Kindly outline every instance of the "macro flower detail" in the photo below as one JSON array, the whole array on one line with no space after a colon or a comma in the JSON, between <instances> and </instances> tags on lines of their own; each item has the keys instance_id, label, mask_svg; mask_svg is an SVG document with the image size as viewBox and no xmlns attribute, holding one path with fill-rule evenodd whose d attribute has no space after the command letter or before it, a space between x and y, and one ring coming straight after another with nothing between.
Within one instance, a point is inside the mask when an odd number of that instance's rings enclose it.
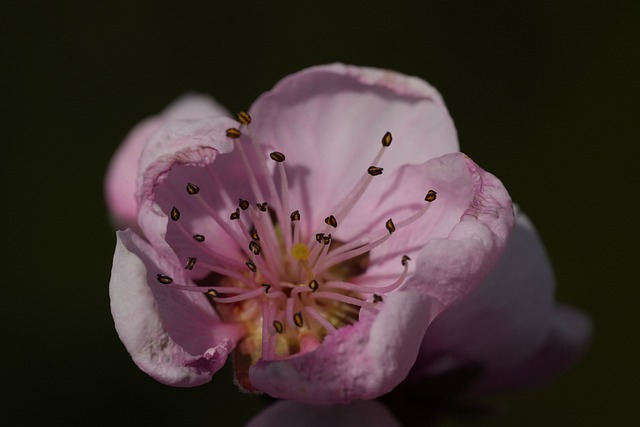
<instances>
[{"instance_id":1,"label":"macro flower detail","mask_svg":"<svg viewBox=\"0 0 640 427\"><path fill-rule=\"evenodd\" d=\"M455 129L438 93L423 81L387 71L333 64L304 70L285 79L233 120L216 106L198 108L194 117L159 115L154 131L124 143L141 147L136 165L135 217L128 211L113 212L119 223L135 228L119 232L110 286L112 312L118 334L139 367L160 382L180 386L194 386L208 381L232 353L237 382L244 389L308 403L338 403L374 398L390 391L406 377L417 357L423 335L436 316L474 291L498 260L515 222L511 201L501 182L458 151ZM108 194L132 199L132 187L118 183L112 171L107 180ZM187 97L171 108L175 112L190 108L192 100Z\"/></svg>"}]
</instances>

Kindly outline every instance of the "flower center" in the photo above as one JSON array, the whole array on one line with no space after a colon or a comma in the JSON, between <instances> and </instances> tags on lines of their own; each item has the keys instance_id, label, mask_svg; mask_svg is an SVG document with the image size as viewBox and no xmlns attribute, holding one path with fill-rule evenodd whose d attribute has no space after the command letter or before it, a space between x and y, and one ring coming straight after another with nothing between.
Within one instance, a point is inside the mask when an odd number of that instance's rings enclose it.
<instances>
[{"instance_id":1,"label":"flower center","mask_svg":"<svg viewBox=\"0 0 640 427\"><path fill-rule=\"evenodd\" d=\"M224 218L201 193L200 186L207 182L185 182L190 214L204 214L221 228L230 247L211 243L220 241L219 236L206 237L207 230L193 230L195 222L185 224L182 212L175 206L169 210L170 226L182 239L176 246L194 247L194 254L186 255L185 270L200 270L201 274L188 283L178 284L172 278L160 272L156 278L160 284L177 290L203 293L211 302L222 319L227 322L242 323L246 329L246 337L239 345L240 352L244 354L246 364L254 363L257 359L274 360L308 352L320 345L326 336L334 334L342 327L357 322L361 310L378 311L384 302L384 296L400 287L408 275L410 258L404 254L399 261L397 275L381 286L368 284L361 277L368 267L370 251L384 244L400 228L410 225L425 214L436 197L436 191L428 190L423 208L397 222L390 218L377 229L345 242L331 237L349 215L375 178L383 173L380 161L392 142L392 135L388 131L382 138L382 146L359 180L321 224L315 224L315 233L303 232L312 228L301 228L302 217L300 211L291 209L285 154L277 151L271 152L267 158L250 128L251 118L244 112L237 115L241 126L226 130L226 136L234 140L235 150L240 157L249 183L252 201L241 198L228 218ZM221 188L213 167L206 166L215 188ZM232 196L221 190L223 202L230 206ZM179 256L185 252L175 251Z\"/></svg>"}]
</instances>

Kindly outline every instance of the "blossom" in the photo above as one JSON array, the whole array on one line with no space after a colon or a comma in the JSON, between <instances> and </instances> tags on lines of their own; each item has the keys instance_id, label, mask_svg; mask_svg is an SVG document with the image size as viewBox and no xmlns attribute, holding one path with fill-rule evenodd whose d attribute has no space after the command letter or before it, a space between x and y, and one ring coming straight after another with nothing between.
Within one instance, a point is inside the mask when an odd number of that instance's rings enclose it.
<instances>
[{"instance_id":1,"label":"blossom","mask_svg":"<svg viewBox=\"0 0 640 427\"><path fill-rule=\"evenodd\" d=\"M111 210L115 219L134 228L118 232L110 285L111 308L118 334L137 365L155 379L174 386L194 386L207 382L232 353L238 384L245 389L306 403L327 404L374 398L392 390L407 376L419 353L421 341L434 319L471 295L500 258L515 222L511 199L500 181L459 151L455 129L439 93L424 81L389 71L336 64L309 68L284 79L233 120L218 107L187 97L151 121L150 129L133 133L121 149L125 154L113 161L106 185L111 207L121 196L133 209ZM117 169L129 171L128 185L118 181ZM135 193L131 184L135 172Z\"/></svg>"}]
</instances>

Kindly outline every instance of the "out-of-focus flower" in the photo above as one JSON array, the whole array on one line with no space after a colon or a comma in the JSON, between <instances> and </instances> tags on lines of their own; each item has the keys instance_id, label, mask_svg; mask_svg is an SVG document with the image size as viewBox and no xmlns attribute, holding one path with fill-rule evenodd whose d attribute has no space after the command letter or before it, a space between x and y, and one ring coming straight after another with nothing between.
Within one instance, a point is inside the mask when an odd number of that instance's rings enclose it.
<instances>
[{"instance_id":1,"label":"out-of-focus flower","mask_svg":"<svg viewBox=\"0 0 640 427\"><path fill-rule=\"evenodd\" d=\"M498 262L515 222L511 199L500 182L458 151L455 129L439 94L425 82L393 72L335 64L311 68L286 78L234 121L213 108L195 109L194 119L183 113L194 101L188 97L152 121L148 131L132 134L111 167L106 186L114 216L123 224L134 224L141 232L119 231L110 284L112 312L118 334L139 368L163 383L189 387L209 381L233 350L237 382L243 388L308 403L339 403L374 398L392 390L404 379L415 362L426 330L438 315L465 301ZM127 170L128 181L120 180L118 170ZM135 198L131 181L135 170Z\"/></svg>"},{"instance_id":2,"label":"out-of-focus flower","mask_svg":"<svg viewBox=\"0 0 640 427\"><path fill-rule=\"evenodd\" d=\"M291 426L322 427L328 426L337 427L358 427L362 426L373 427L403 427L384 405L375 400L365 401L358 401L347 404L325 406L306 404L290 401L281 400L272 404L250 420L246 427L287 427Z\"/></svg>"}]
</instances>

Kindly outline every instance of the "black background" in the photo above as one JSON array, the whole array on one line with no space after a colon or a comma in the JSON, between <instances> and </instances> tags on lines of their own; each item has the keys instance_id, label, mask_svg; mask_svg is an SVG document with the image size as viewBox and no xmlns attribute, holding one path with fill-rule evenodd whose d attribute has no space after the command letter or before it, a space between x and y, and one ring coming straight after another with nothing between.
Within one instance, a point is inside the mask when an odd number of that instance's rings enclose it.
<instances>
[{"instance_id":1,"label":"black background","mask_svg":"<svg viewBox=\"0 0 640 427\"><path fill-rule=\"evenodd\" d=\"M3 229L2 360L3 417L19 417L22 425L26 421L105 424L126 423L240 426L262 407L262 399L238 393L226 368L210 384L194 389L176 389L156 383L137 369L116 336L109 310L108 285L115 237L107 218L102 183L109 157L130 128L141 119L157 112L188 89L209 93L232 111L246 109L257 96L287 74L311 65L336 61L393 69L426 79L441 91L455 120L463 151L501 178L514 198L535 222L552 258L558 281L558 300L583 308L595 321L594 341L586 357L548 389L490 398L498 414L477 424L484 426L634 425L638 381L638 301L637 198L639 35L640 1L562 1L541 3L512 1L398 1L374 6L374 2L296 2L287 0L255 2L67 2L2 2L0 17L1 44ZM448 417L442 426L475 425L457 417Z\"/></svg>"}]
</instances>

